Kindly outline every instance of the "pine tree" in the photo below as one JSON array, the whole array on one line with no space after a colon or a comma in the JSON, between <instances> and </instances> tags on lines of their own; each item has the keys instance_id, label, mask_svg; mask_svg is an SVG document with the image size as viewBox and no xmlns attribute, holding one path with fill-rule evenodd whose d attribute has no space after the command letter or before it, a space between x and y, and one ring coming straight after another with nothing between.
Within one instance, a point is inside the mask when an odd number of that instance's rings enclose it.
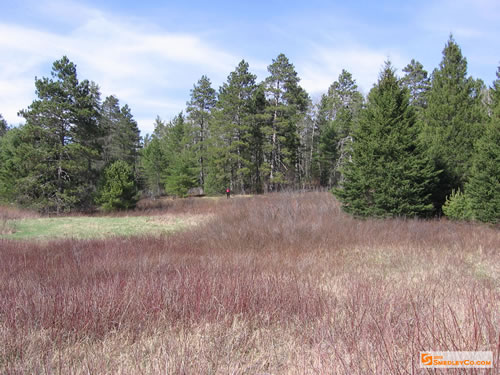
<instances>
[{"instance_id":1,"label":"pine tree","mask_svg":"<svg viewBox=\"0 0 500 375\"><path fill-rule=\"evenodd\" d=\"M482 134L484 115L481 102L481 82L467 77L467 63L454 39L451 36L443 51L443 58L438 69L433 72L431 88L427 95L427 107L423 114L423 122L422 137L438 169L443 170L439 183L433 195L433 201L439 209L444 202L446 197L454 190L459 189L463 191L471 166L472 157L474 152L474 144Z\"/></svg>"},{"instance_id":2,"label":"pine tree","mask_svg":"<svg viewBox=\"0 0 500 375\"><path fill-rule=\"evenodd\" d=\"M199 165L199 185L203 188L205 183L207 158L207 140L209 136L208 127L212 110L216 104L216 91L211 87L211 83L208 77L202 76L200 80L196 84L191 91L191 98L187 105L188 120L191 126L191 130Z\"/></svg>"},{"instance_id":3,"label":"pine tree","mask_svg":"<svg viewBox=\"0 0 500 375\"><path fill-rule=\"evenodd\" d=\"M35 207L41 210L59 212L76 208L87 208L91 206L98 176L95 169L95 163L99 155L99 147L97 143L99 136L98 120L99 116L99 93L96 85L86 80L78 82L76 67L66 56L52 64L52 79L44 78L35 80L37 99L25 110L19 112L26 120L26 125L21 134L25 164L26 175L22 177L19 186L21 186L18 196L22 203Z\"/></svg>"},{"instance_id":4,"label":"pine tree","mask_svg":"<svg viewBox=\"0 0 500 375\"><path fill-rule=\"evenodd\" d=\"M253 97L257 88L255 82L256 76L250 73L248 63L243 60L239 64L234 72L229 75L227 81L220 89L216 106L210 128L210 164L206 187L207 194L223 191L228 186L232 191L245 193L250 184L249 180L251 172L251 159L249 145L250 131L252 124L254 112Z\"/></svg>"},{"instance_id":5,"label":"pine tree","mask_svg":"<svg viewBox=\"0 0 500 375\"><path fill-rule=\"evenodd\" d=\"M402 85L408 89L410 94L410 104L414 106L418 113L427 106L427 98L426 96L431 87L427 72L421 63L413 59L403 70L405 76L401 80Z\"/></svg>"},{"instance_id":6,"label":"pine tree","mask_svg":"<svg viewBox=\"0 0 500 375\"><path fill-rule=\"evenodd\" d=\"M319 140L316 158L320 179L320 185L331 187L341 179L340 174L340 168L345 158L341 159L345 154L345 149L349 147L351 136L363 104L363 98L351 74L343 69L337 80L330 87L327 94L323 95L319 107L317 120L318 126L318 136Z\"/></svg>"},{"instance_id":7,"label":"pine tree","mask_svg":"<svg viewBox=\"0 0 500 375\"><path fill-rule=\"evenodd\" d=\"M409 95L406 89L402 88L391 65L387 63L380 76L378 83L370 92L366 108L361 115L359 127L354 130L354 140L352 146L352 160L344 166L345 180L340 188L336 189L335 193L342 203L345 210L353 215L382 217L389 216L425 216L434 210L430 198L430 194L437 175L432 163L418 143L415 112L409 103Z\"/></svg>"},{"instance_id":8,"label":"pine tree","mask_svg":"<svg viewBox=\"0 0 500 375\"><path fill-rule=\"evenodd\" d=\"M268 157L270 168L269 183L269 190L273 191L289 183L295 186L300 179L299 167L300 149L300 141L298 125L306 114L310 102L308 94L299 84L300 79L293 65L284 54L280 54L267 69L270 75L265 81L266 94L269 104L267 111L271 118L271 124L267 132L270 143L270 153Z\"/></svg>"},{"instance_id":9,"label":"pine tree","mask_svg":"<svg viewBox=\"0 0 500 375\"><path fill-rule=\"evenodd\" d=\"M266 112L267 104L264 85L262 84L257 87L252 98L253 114L250 128L248 141L250 153L250 183L252 192L260 194L264 192L264 188L265 176L268 176L270 172L270 166L265 157L266 151L270 152L270 144L266 143L266 129L269 129L270 118Z\"/></svg>"}]
</instances>

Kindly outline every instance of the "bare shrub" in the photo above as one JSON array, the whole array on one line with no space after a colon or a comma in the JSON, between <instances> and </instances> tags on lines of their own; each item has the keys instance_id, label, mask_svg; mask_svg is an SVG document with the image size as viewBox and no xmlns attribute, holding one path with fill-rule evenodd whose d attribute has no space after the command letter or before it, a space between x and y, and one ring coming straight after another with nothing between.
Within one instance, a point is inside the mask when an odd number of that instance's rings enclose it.
<instances>
[{"instance_id":1,"label":"bare shrub","mask_svg":"<svg viewBox=\"0 0 500 375\"><path fill-rule=\"evenodd\" d=\"M357 220L343 214L329 193L279 194L243 199L185 201L166 208L180 212L211 212L214 217L191 231L164 237L117 238L104 240L63 240L40 244L0 240L0 372L9 374L34 373L199 374L204 373L231 374L267 373L284 374L409 374L418 372L418 353L422 350L492 350L498 364L500 337L500 238L498 230L492 227L435 220ZM495 374L498 369L494 369L475 373Z\"/></svg>"}]
</instances>

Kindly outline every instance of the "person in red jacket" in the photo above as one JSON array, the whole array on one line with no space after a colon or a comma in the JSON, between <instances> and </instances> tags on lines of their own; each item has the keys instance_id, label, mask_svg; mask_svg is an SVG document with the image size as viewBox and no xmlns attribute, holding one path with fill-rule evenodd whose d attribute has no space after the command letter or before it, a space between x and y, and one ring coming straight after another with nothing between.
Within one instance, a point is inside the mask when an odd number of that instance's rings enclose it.
<instances>
[{"instance_id":1,"label":"person in red jacket","mask_svg":"<svg viewBox=\"0 0 500 375\"><path fill-rule=\"evenodd\" d=\"M230 197L230 195L231 193L229 188L226 189L226 193L228 200Z\"/></svg>"}]
</instances>

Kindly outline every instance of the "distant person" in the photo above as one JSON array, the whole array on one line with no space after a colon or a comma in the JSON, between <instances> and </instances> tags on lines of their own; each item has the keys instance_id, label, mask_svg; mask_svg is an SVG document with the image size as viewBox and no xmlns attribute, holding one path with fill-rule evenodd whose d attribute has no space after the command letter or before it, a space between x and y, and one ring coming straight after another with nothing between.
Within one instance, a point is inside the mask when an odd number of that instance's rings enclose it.
<instances>
[{"instance_id":1,"label":"distant person","mask_svg":"<svg viewBox=\"0 0 500 375\"><path fill-rule=\"evenodd\" d=\"M230 197L231 192L229 188L228 189L227 187L226 192L227 199L231 198Z\"/></svg>"}]
</instances>

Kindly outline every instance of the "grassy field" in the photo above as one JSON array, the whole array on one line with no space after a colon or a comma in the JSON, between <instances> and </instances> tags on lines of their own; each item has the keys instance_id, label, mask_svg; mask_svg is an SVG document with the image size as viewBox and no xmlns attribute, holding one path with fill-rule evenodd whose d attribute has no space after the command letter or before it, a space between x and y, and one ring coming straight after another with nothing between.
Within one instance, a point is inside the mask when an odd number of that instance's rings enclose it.
<instances>
[{"instance_id":1,"label":"grassy field","mask_svg":"<svg viewBox=\"0 0 500 375\"><path fill-rule=\"evenodd\" d=\"M500 353L500 235L498 228L443 220L356 220L342 213L333 197L329 193L280 194L242 199L163 202L159 210L154 209L154 201L147 204L151 221L166 215L210 217L199 225L165 235L84 239L67 238L41 242L0 239L0 373L11 374L41 373L46 374L373 374L459 373L455 371L419 370L419 352L431 350L492 351L497 367ZM497 374L497 369L470 371L462 373ZM144 216L143 210L124 219Z\"/></svg>"},{"instance_id":2,"label":"grassy field","mask_svg":"<svg viewBox=\"0 0 500 375\"><path fill-rule=\"evenodd\" d=\"M82 216L78 217L42 218L30 218L13 220L9 220L6 224L9 229L6 234L0 235L0 237L7 239L19 239L48 240L58 238L72 238L81 239L100 238L118 236L129 236L165 234L184 229L203 220L202 216L181 216L177 217L171 215L167 216L132 216L110 217L86 217Z\"/></svg>"}]
</instances>

